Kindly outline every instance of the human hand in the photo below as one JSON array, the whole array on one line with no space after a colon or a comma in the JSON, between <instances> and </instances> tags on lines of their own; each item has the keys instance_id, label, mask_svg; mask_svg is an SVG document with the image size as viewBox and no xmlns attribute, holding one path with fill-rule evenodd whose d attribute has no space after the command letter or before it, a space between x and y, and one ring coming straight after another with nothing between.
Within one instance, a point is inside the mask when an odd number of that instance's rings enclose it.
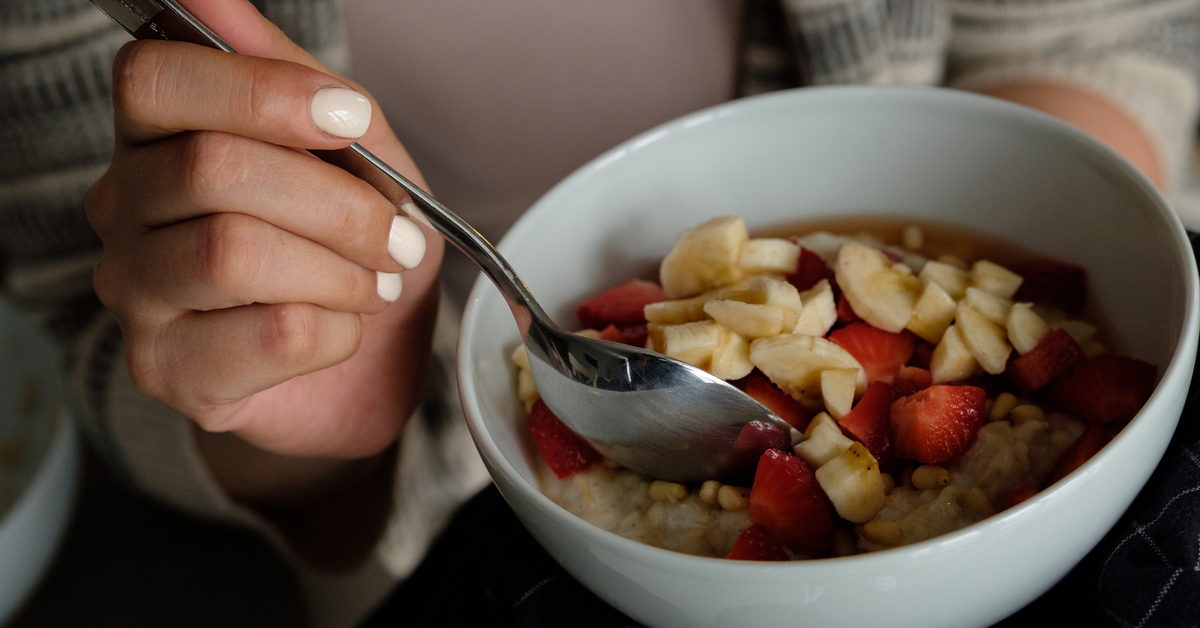
<instances>
[{"instance_id":1,"label":"human hand","mask_svg":"<svg viewBox=\"0 0 1200 628\"><path fill-rule=\"evenodd\" d=\"M87 215L106 246L95 274L96 291L121 324L130 376L141 389L211 432L231 432L264 451L293 456L359 458L374 455L390 445L420 399L436 306L436 275L443 243L406 218L393 222L395 207L364 182L297 149L334 149L349 146L378 108L360 87L331 73L266 21L245 0L194 0L184 4L242 55L232 55L185 43L144 41L125 45L114 64L116 150L111 167L88 194ZM358 141L395 168L422 185L414 164L377 112ZM327 114L340 111L358 125L329 126ZM354 91L368 100L354 103Z\"/></svg>"}]
</instances>

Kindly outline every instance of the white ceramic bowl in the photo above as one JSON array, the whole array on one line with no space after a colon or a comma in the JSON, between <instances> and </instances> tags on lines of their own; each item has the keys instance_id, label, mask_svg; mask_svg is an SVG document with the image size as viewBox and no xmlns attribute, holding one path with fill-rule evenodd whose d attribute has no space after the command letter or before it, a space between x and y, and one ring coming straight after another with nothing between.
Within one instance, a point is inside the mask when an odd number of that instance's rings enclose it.
<instances>
[{"instance_id":1,"label":"white ceramic bowl","mask_svg":"<svg viewBox=\"0 0 1200 628\"><path fill-rule=\"evenodd\" d=\"M1069 477L1019 506L965 529L918 544L867 555L805 562L763 564L692 557L631 542L575 518L539 493L530 464L531 451L508 357L520 339L507 307L491 284L477 283L465 315L459 355L461 392L474 441L502 493L534 536L576 578L612 605L650 626L984 626L1000 620L1046 591L1088 552L1126 509L1161 457L1181 412L1197 347L1197 278L1184 231L1164 200L1144 177L1098 142L1046 116L998 101L947 90L846 87L798 90L742 100L687 116L625 143L576 172L540 200L512 229L499 247L552 316L569 327L580 298L644 271L668 251L678 230L717 215L744 215L751 230L815 217L850 214L896 215L959 225L1087 266L1094 296L1134 356L1160 366L1161 382L1142 412L1103 451Z\"/></svg>"},{"instance_id":2,"label":"white ceramic bowl","mask_svg":"<svg viewBox=\"0 0 1200 628\"><path fill-rule=\"evenodd\" d=\"M51 560L66 528L76 490L81 453L74 427L67 414L57 346L31 321L0 301L0 452L0 537L0 625L4 624L36 586Z\"/></svg>"}]
</instances>

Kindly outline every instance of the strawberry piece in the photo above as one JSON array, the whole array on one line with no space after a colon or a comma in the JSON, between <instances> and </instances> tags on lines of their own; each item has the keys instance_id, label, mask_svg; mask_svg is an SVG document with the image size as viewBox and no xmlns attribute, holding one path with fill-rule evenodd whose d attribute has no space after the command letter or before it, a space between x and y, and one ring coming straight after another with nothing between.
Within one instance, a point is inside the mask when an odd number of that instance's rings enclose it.
<instances>
[{"instance_id":1,"label":"strawberry piece","mask_svg":"<svg viewBox=\"0 0 1200 628\"><path fill-rule=\"evenodd\" d=\"M1023 278L1022 283L1012 299L1016 302L1031 302L1054 306L1069 312L1079 311L1085 303L1087 294L1087 276L1086 269L1080 266L1048 258L1010 264L1009 269Z\"/></svg>"},{"instance_id":2,"label":"strawberry piece","mask_svg":"<svg viewBox=\"0 0 1200 628\"><path fill-rule=\"evenodd\" d=\"M754 467L755 463L765 451L772 449L784 451L790 451L791 439L789 434L785 434L780 428L764 421L753 420L743 425L732 447L732 463L734 467L748 470Z\"/></svg>"},{"instance_id":3,"label":"strawberry piece","mask_svg":"<svg viewBox=\"0 0 1200 628\"><path fill-rule=\"evenodd\" d=\"M881 381L877 381L870 384L865 394L841 420L839 424L843 432L862 443L879 462L893 458L890 418L890 408L899 397L891 385Z\"/></svg>"},{"instance_id":4,"label":"strawberry piece","mask_svg":"<svg viewBox=\"0 0 1200 628\"><path fill-rule=\"evenodd\" d=\"M781 544L771 536L762 525L754 524L742 531L726 558L734 560L771 561L782 561L789 559Z\"/></svg>"},{"instance_id":5,"label":"strawberry piece","mask_svg":"<svg viewBox=\"0 0 1200 628\"><path fill-rule=\"evenodd\" d=\"M831 504L819 484L813 471L796 456L771 448L763 453L759 460L749 500L749 513L751 520L762 525L768 533L786 547L807 557L814 558L829 556L832 552L834 528Z\"/></svg>"},{"instance_id":6,"label":"strawberry piece","mask_svg":"<svg viewBox=\"0 0 1200 628\"><path fill-rule=\"evenodd\" d=\"M785 393L776 386L763 374L757 370L753 370L747 377L732 383L736 386L798 430L803 431L807 426L811 418L809 414L798 401Z\"/></svg>"},{"instance_id":7,"label":"strawberry piece","mask_svg":"<svg viewBox=\"0 0 1200 628\"><path fill-rule=\"evenodd\" d=\"M896 457L932 464L953 460L965 452L974 441L985 415L986 393L982 388L971 386L935 385L909 396L898 399L890 408L890 418Z\"/></svg>"},{"instance_id":8,"label":"strawberry piece","mask_svg":"<svg viewBox=\"0 0 1200 628\"><path fill-rule=\"evenodd\" d=\"M1047 485L1053 484L1080 467L1112 440L1112 436L1104 425L1098 424L1091 424L1085 432L1060 455L1047 481Z\"/></svg>"},{"instance_id":9,"label":"strawberry piece","mask_svg":"<svg viewBox=\"0 0 1200 628\"><path fill-rule=\"evenodd\" d=\"M649 281L634 279L624 284L612 288L583 302L577 309L577 316L584 328L601 330L611 324L619 327L645 324L644 307L648 304L666 300L665 294L659 285Z\"/></svg>"},{"instance_id":10,"label":"strawberry piece","mask_svg":"<svg viewBox=\"0 0 1200 628\"><path fill-rule=\"evenodd\" d=\"M1005 370L1005 375L1014 386L1018 394L1026 395L1042 388L1051 382L1068 369L1074 366L1086 358L1086 354L1068 332L1062 329L1057 329L1048 334L1030 351L1011 360Z\"/></svg>"},{"instance_id":11,"label":"strawberry piece","mask_svg":"<svg viewBox=\"0 0 1200 628\"><path fill-rule=\"evenodd\" d=\"M621 343L633 346L644 347L648 336L648 329L646 325L636 325L625 327L620 327L611 324L600 331L600 339L607 341Z\"/></svg>"},{"instance_id":12,"label":"strawberry piece","mask_svg":"<svg viewBox=\"0 0 1200 628\"><path fill-rule=\"evenodd\" d=\"M602 455L598 452L585 440L568 427L539 399L532 407L529 418L529 430L535 446L558 478L565 478L585 469L602 459Z\"/></svg>"},{"instance_id":13,"label":"strawberry piece","mask_svg":"<svg viewBox=\"0 0 1200 628\"><path fill-rule=\"evenodd\" d=\"M796 271L786 276L786 280L802 292L811 288L822 279L828 279L832 284L835 279L835 273L826 263L820 255L808 249L801 248Z\"/></svg>"},{"instance_id":14,"label":"strawberry piece","mask_svg":"<svg viewBox=\"0 0 1200 628\"><path fill-rule=\"evenodd\" d=\"M600 331L600 339L605 341L621 343L625 339L621 331L616 325L611 324Z\"/></svg>"},{"instance_id":15,"label":"strawberry piece","mask_svg":"<svg viewBox=\"0 0 1200 628\"><path fill-rule=\"evenodd\" d=\"M915 348L912 356L909 361L908 365L928 370L931 369L932 358L936 345L925 341L920 341Z\"/></svg>"},{"instance_id":16,"label":"strawberry piece","mask_svg":"<svg viewBox=\"0 0 1200 628\"><path fill-rule=\"evenodd\" d=\"M1121 356L1101 355L1085 359L1061 377L1047 389L1047 397L1051 404L1057 408L1085 420L1098 423L1131 420L1145 403L1155 388L1157 376L1157 367L1137 359Z\"/></svg>"},{"instance_id":17,"label":"strawberry piece","mask_svg":"<svg viewBox=\"0 0 1200 628\"><path fill-rule=\"evenodd\" d=\"M1021 503L1034 496L1037 492L1036 487L1031 483L1022 483L1013 488L1005 498L1003 504L1002 509L1009 509Z\"/></svg>"},{"instance_id":18,"label":"strawberry piece","mask_svg":"<svg viewBox=\"0 0 1200 628\"><path fill-rule=\"evenodd\" d=\"M844 324L862 320L854 311L844 293L839 296L836 307L837 319L837 323Z\"/></svg>"},{"instance_id":19,"label":"strawberry piece","mask_svg":"<svg viewBox=\"0 0 1200 628\"><path fill-rule=\"evenodd\" d=\"M622 327L620 328L623 338L622 343L637 347L645 347L648 339L648 326L645 324L639 324Z\"/></svg>"},{"instance_id":20,"label":"strawberry piece","mask_svg":"<svg viewBox=\"0 0 1200 628\"><path fill-rule=\"evenodd\" d=\"M902 366L897 373L893 386L895 390L897 398L907 396L934 385L931 371L926 368L922 368L914 366Z\"/></svg>"},{"instance_id":21,"label":"strawberry piece","mask_svg":"<svg viewBox=\"0 0 1200 628\"><path fill-rule=\"evenodd\" d=\"M918 340L916 336L906 331L895 333L880 330L864 322L853 322L830 333L828 339L844 349L854 357L864 369L869 382L880 381L892 384L899 369L907 363L913 354Z\"/></svg>"}]
</instances>

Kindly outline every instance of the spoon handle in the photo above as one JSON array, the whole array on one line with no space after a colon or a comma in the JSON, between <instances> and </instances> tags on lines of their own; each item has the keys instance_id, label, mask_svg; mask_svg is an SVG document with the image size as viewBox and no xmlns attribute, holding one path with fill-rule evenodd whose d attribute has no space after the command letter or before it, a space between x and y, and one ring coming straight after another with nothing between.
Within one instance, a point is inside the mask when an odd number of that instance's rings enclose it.
<instances>
[{"instance_id":1,"label":"spoon handle","mask_svg":"<svg viewBox=\"0 0 1200 628\"><path fill-rule=\"evenodd\" d=\"M346 148L335 150L315 150L309 151L321 160L341 168L370 184L396 206L417 220L432 227L470 258L494 283L507 301L517 321L523 338L527 335L531 318L549 320L520 278L509 264L483 236L414 183L396 171L359 144L355 143ZM137 39L157 39L189 42L231 53L237 52L174 0L90 0L103 12Z\"/></svg>"}]
</instances>

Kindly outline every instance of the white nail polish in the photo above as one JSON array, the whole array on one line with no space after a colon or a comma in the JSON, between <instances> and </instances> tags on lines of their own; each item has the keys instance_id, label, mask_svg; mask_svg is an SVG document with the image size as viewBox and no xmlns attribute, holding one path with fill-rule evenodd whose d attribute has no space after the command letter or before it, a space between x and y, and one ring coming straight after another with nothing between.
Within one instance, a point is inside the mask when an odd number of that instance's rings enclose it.
<instances>
[{"instance_id":1,"label":"white nail polish","mask_svg":"<svg viewBox=\"0 0 1200 628\"><path fill-rule=\"evenodd\" d=\"M399 297L402 290L402 280L400 274L383 273L377 271L377 291L380 297L388 302L395 302Z\"/></svg>"},{"instance_id":2,"label":"white nail polish","mask_svg":"<svg viewBox=\"0 0 1200 628\"><path fill-rule=\"evenodd\" d=\"M388 251L392 258L407 269L415 268L420 262L425 254L426 246L425 236L418 225L408 218L398 215L393 218L389 234Z\"/></svg>"},{"instance_id":3,"label":"white nail polish","mask_svg":"<svg viewBox=\"0 0 1200 628\"><path fill-rule=\"evenodd\" d=\"M311 104L311 114L315 125L325 132L344 138L359 138L367 131L371 117L371 104L367 98L352 90L341 88L327 88L316 91Z\"/></svg>"}]
</instances>

